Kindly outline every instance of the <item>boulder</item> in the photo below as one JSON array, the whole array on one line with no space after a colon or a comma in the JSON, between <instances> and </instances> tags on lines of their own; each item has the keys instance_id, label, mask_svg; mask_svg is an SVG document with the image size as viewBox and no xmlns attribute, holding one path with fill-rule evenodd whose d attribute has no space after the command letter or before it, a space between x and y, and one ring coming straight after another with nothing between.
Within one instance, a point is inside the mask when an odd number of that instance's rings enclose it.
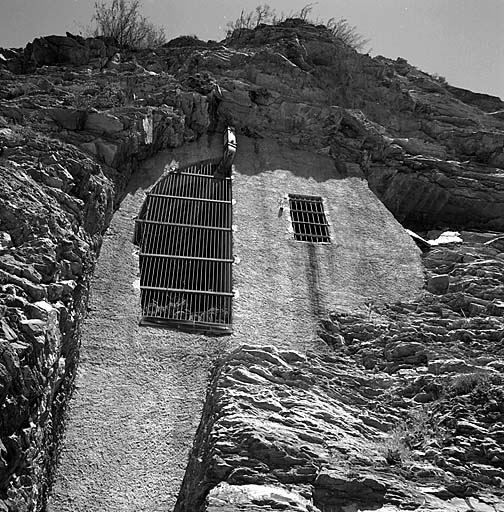
<instances>
[{"instance_id":1,"label":"boulder","mask_svg":"<svg viewBox=\"0 0 504 512\"><path fill-rule=\"evenodd\" d=\"M12 239L9 233L8 233L4 231L0 231L0 253L12 247Z\"/></svg>"},{"instance_id":2,"label":"boulder","mask_svg":"<svg viewBox=\"0 0 504 512\"><path fill-rule=\"evenodd\" d=\"M461 359L445 359L443 360L434 360L429 362L428 367L428 371L433 374L456 373L465 373L463 374L472 373L478 371L486 371L478 366L468 363Z\"/></svg>"},{"instance_id":3,"label":"boulder","mask_svg":"<svg viewBox=\"0 0 504 512\"><path fill-rule=\"evenodd\" d=\"M120 120L114 115L105 113L91 112L86 115L84 125L84 129L95 132L109 134L114 134L123 130L124 127Z\"/></svg>"},{"instance_id":4,"label":"boulder","mask_svg":"<svg viewBox=\"0 0 504 512\"><path fill-rule=\"evenodd\" d=\"M79 130L83 129L84 125L84 121L86 117L84 111L76 109L68 108L53 108L48 110L48 114L57 124L66 129L71 130Z\"/></svg>"},{"instance_id":5,"label":"boulder","mask_svg":"<svg viewBox=\"0 0 504 512\"><path fill-rule=\"evenodd\" d=\"M373 508L383 505L387 486L381 478L376 475L366 474L360 474L356 475L345 473L341 470L325 469L319 473L315 482L314 499L316 506L323 510L327 507L342 505L348 506L352 505L365 504L365 508Z\"/></svg>"},{"instance_id":6,"label":"boulder","mask_svg":"<svg viewBox=\"0 0 504 512\"><path fill-rule=\"evenodd\" d=\"M27 49L28 57L35 66L47 66L65 64L76 66L82 66L88 64L90 57L90 50L85 45L70 37L53 35L51 36L36 38Z\"/></svg>"},{"instance_id":7,"label":"boulder","mask_svg":"<svg viewBox=\"0 0 504 512\"><path fill-rule=\"evenodd\" d=\"M441 295L447 293L449 288L450 279L448 274L441 274L443 275L438 275L431 277L427 280L426 288L429 292L437 295Z\"/></svg>"},{"instance_id":8,"label":"boulder","mask_svg":"<svg viewBox=\"0 0 504 512\"><path fill-rule=\"evenodd\" d=\"M252 512L262 512L280 510L288 510L294 512L312 512L313 510L308 500L296 493L283 488L275 486L250 484L246 485L230 485L226 482L222 482L211 490L207 498L206 512L234 512L238 510Z\"/></svg>"},{"instance_id":9,"label":"boulder","mask_svg":"<svg viewBox=\"0 0 504 512\"><path fill-rule=\"evenodd\" d=\"M112 166L116 158L118 152L118 148L117 144L111 143L98 138L91 142L81 144L81 148L91 153L101 161L106 163L107 165Z\"/></svg>"}]
</instances>

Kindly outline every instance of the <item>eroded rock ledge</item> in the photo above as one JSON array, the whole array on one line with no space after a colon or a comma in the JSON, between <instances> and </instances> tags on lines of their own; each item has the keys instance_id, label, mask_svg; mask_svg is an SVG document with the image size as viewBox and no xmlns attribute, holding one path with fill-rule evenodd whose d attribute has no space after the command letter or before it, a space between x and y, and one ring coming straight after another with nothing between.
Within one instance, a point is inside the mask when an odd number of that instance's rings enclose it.
<instances>
[{"instance_id":1,"label":"eroded rock ledge","mask_svg":"<svg viewBox=\"0 0 504 512\"><path fill-rule=\"evenodd\" d=\"M38 99L23 97L15 102L3 102L0 108L0 223L0 400L1 404L0 423L0 510L39 510L44 503L63 419L64 406L70 393L78 359L80 324L85 311L89 279L100 248L103 235L138 161L164 148L178 146L184 142L185 117L168 107L129 107L110 113L62 108L56 95L44 98L42 92ZM62 88L72 102L76 101L75 95Z\"/></svg>"}]
</instances>

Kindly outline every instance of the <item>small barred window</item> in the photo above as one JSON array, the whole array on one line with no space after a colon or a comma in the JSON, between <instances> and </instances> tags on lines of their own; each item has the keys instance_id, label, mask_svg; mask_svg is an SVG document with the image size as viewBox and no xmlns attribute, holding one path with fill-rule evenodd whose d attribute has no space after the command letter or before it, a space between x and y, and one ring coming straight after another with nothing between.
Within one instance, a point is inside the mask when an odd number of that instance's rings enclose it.
<instances>
[{"instance_id":1,"label":"small barred window","mask_svg":"<svg viewBox=\"0 0 504 512\"><path fill-rule=\"evenodd\" d=\"M312 196L289 194L289 200L290 212L295 240L320 243L321 242L330 242L329 224L328 224L324 210L323 201L321 197L317 196Z\"/></svg>"}]
</instances>

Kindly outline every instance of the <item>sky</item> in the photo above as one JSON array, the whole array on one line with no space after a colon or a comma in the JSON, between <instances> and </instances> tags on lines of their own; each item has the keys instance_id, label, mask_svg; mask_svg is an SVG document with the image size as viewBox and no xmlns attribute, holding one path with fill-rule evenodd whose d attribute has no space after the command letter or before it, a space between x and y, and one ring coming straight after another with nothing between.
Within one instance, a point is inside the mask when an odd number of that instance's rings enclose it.
<instances>
[{"instance_id":1,"label":"sky","mask_svg":"<svg viewBox=\"0 0 504 512\"><path fill-rule=\"evenodd\" d=\"M400 57L407 59L409 63L429 73L436 73L446 78L451 85L498 96L504 99L504 0L321 0L312 2L312 17L324 21L332 17L337 19L344 18L369 40L370 55L381 55L393 59ZM309 4L311 0L143 0L143 14L157 25L164 27L168 39L183 35L196 35L202 39L220 40L224 38L227 23L236 19L242 10L247 12L266 2L279 13L289 14ZM0 0L0 47L21 47L40 35L78 33L90 20L94 11L94 0Z\"/></svg>"}]
</instances>

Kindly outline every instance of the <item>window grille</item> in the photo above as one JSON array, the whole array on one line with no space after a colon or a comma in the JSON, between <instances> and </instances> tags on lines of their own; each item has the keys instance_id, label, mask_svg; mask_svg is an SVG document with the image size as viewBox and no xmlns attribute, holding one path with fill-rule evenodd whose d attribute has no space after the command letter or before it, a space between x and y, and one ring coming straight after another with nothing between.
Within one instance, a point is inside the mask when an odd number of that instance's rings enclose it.
<instances>
[{"instance_id":1,"label":"window grille","mask_svg":"<svg viewBox=\"0 0 504 512\"><path fill-rule=\"evenodd\" d=\"M294 238L299 241L318 242L330 242L329 224L328 224L324 210L323 201L321 197L317 196L312 196L289 194L289 203L291 219L294 232Z\"/></svg>"},{"instance_id":2,"label":"window grille","mask_svg":"<svg viewBox=\"0 0 504 512\"><path fill-rule=\"evenodd\" d=\"M231 333L232 293L232 200L231 177L214 179L217 163L207 162L173 171L159 181L147 195L136 225L135 242L139 246L141 303L143 316L142 324L166 324L188 330L222 334Z\"/></svg>"}]
</instances>

